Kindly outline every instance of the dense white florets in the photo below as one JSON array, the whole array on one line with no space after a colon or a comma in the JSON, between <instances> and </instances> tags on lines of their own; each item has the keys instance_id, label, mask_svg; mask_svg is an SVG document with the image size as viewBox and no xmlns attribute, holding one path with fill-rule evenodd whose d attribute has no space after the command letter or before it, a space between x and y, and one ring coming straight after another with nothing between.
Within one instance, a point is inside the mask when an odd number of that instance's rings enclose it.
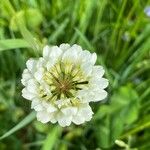
<instances>
[{"instance_id":1,"label":"dense white florets","mask_svg":"<svg viewBox=\"0 0 150 150\"><path fill-rule=\"evenodd\" d=\"M27 99L32 101L31 107L37 112L37 119L43 123L51 122L54 123L58 122L61 126L69 126L72 122L78 125L90 120L91 120L93 112L88 102L93 102L102 100L107 97L107 93L104 89L108 86L108 80L102 77L104 75L104 71L103 67L98 65L94 65L98 56L94 53L92 54L88 51L83 49L79 46L75 44L72 47L68 44L62 44L59 46L54 46L50 47L46 45L43 50L43 56L38 59L29 59L26 64L28 68L23 71L22 79L22 83L25 87L22 91L22 96Z\"/></svg>"}]
</instances>

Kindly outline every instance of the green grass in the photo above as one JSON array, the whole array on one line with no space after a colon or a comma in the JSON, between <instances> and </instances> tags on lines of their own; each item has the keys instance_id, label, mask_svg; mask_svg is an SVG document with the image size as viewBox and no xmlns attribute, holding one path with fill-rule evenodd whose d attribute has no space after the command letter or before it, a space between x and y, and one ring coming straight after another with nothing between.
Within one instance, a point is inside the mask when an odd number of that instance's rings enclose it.
<instances>
[{"instance_id":1,"label":"green grass","mask_svg":"<svg viewBox=\"0 0 150 150\"><path fill-rule=\"evenodd\" d=\"M150 150L150 145L149 141L150 137L150 55L150 18L144 12L144 8L150 4L150 0L77 0L73 1L69 0L11 0L1 0L0 11L0 150L21 150L19 149L28 150L32 149L37 150L41 149L46 150L54 149L55 150L96 150L96 148L111 150L119 150L123 149L130 150ZM103 65L106 71L105 77L109 79L109 86L107 90L109 94L107 100L96 104L91 104L94 112L93 120L80 126L72 125L66 128L61 128L57 125L49 124L44 125L34 119L35 117L30 108L30 102L23 99L21 95L22 86L20 82L22 72L25 67L25 63L28 58L41 56L42 48L45 44L54 45L58 45L65 42L71 44L75 43L79 44L84 48L92 52L96 52L98 56L97 64ZM118 145L117 139L120 141ZM123 147L121 141L124 142Z\"/></svg>"}]
</instances>

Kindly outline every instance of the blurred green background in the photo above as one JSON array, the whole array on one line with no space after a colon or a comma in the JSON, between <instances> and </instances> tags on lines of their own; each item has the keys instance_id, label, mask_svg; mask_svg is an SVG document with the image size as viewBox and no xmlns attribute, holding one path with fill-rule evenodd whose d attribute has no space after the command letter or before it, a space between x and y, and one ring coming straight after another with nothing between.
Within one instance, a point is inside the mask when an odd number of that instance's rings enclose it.
<instances>
[{"instance_id":1,"label":"blurred green background","mask_svg":"<svg viewBox=\"0 0 150 150\"><path fill-rule=\"evenodd\" d=\"M93 150L150 150L150 58L150 0L10 0L1 0L0 3L0 150ZM41 56L42 48L45 44L54 45L58 45L62 43L68 43L72 44L76 43L92 52L96 52L98 56L97 64L103 65L106 71L105 77L109 79L109 86L107 90L109 94L106 100L96 103L91 103L94 115L91 121L79 126L72 125L63 129L56 125L50 123L46 124L42 124L35 119L35 114L31 112L30 102L22 98L21 94L22 86L20 81L22 72L25 67L25 63L28 58Z\"/></svg>"}]
</instances>

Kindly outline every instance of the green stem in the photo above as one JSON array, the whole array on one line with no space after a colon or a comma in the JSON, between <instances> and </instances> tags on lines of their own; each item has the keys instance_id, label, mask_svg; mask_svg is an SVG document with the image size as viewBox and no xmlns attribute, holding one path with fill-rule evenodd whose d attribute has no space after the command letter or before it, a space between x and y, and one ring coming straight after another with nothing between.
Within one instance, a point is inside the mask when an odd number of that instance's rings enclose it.
<instances>
[{"instance_id":1,"label":"green stem","mask_svg":"<svg viewBox=\"0 0 150 150\"><path fill-rule=\"evenodd\" d=\"M120 139L123 139L138 132L145 129L146 128L150 127L150 121L137 127L136 128L129 131L120 137Z\"/></svg>"}]
</instances>

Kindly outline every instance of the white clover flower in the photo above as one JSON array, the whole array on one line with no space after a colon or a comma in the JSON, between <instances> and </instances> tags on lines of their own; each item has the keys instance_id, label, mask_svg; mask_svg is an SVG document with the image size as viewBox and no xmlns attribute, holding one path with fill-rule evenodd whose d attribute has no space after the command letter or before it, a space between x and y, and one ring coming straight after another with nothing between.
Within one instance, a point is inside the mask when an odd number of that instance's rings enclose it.
<instances>
[{"instance_id":1,"label":"white clover flower","mask_svg":"<svg viewBox=\"0 0 150 150\"><path fill-rule=\"evenodd\" d=\"M148 7L145 7L144 12L147 16L148 17L150 17L150 6L146 6Z\"/></svg>"},{"instance_id":2,"label":"white clover flower","mask_svg":"<svg viewBox=\"0 0 150 150\"><path fill-rule=\"evenodd\" d=\"M78 125L90 120L91 120L93 113L91 108L88 102L94 102L102 100L107 97L107 93L104 89L108 86L108 80L102 77L104 75L104 71L103 67L98 65L94 65L96 61L97 57L96 53L91 54L88 50L84 50L79 46L75 44L72 47L68 44L62 44L59 46L54 46L50 47L46 45L43 50L43 56L38 59L29 59L26 64L28 68L24 70L22 77L22 83L25 87L22 91L22 96L32 102L31 106L37 113L37 119L43 123L51 122L54 123L58 122L61 126L69 126L72 122Z\"/></svg>"},{"instance_id":3,"label":"white clover flower","mask_svg":"<svg viewBox=\"0 0 150 150\"><path fill-rule=\"evenodd\" d=\"M122 38L124 41L129 42L131 38L130 33L126 31L123 35Z\"/></svg>"}]
</instances>

